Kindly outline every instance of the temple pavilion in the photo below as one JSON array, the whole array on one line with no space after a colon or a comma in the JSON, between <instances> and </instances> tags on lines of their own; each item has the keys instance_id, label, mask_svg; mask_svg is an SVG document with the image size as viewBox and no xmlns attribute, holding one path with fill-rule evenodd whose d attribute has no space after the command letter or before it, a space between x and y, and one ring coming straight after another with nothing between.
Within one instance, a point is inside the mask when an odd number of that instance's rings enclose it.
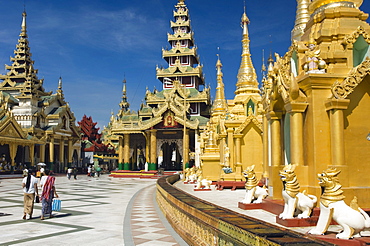
<instances>
[{"instance_id":1,"label":"temple pavilion","mask_svg":"<svg viewBox=\"0 0 370 246\"><path fill-rule=\"evenodd\" d=\"M80 139L79 130L75 123L75 117L64 97L62 86L62 78L59 79L56 93L49 92L45 92L43 85L44 80L37 77L38 70L34 68L34 61L32 60L28 38L26 22L26 12L23 12L21 30L14 54L10 59L11 65L6 65L7 73L0 76L0 148L2 171L7 164L12 171L23 168L23 165L33 166L40 162L44 163L51 169L55 171L64 171L64 168L71 165L77 165L80 158Z\"/></svg>"},{"instance_id":2,"label":"temple pavilion","mask_svg":"<svg viewBox=\"0 0 370 246\"><path fill-rule=\"evenodd\" d=\"M119 153L119 170L140 170L145 168L146 162L150 171L161 167L167 170L181 170L186 166L200 163L195 163L200 150L199 138L201 130L205 128L210 116L210 89L206 87L202 69L194 42L194 34L191 28L188 8L183 0L179 0L173 13L174 20L169 23L173 32L167 35L168 41L170 45L170 49L162 49L162 55L168 65L168 67L156 67L156 77L162 84L162 90L146 91L145 100L138 111L131 111L127 102L126 81L124 79L123 94L119 111L116 116L112 115L110 122L103 132L105 141L115 145Z\"/></svg>"}]
</instances>

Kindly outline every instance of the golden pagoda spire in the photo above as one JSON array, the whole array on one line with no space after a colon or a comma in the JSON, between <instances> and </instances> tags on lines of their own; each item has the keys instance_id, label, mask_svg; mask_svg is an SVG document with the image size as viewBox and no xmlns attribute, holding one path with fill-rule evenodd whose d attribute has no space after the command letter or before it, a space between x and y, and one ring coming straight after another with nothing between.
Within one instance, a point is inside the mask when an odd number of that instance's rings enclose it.
<instances>
[{"instance_id":1,"label":"golden pagoda spire","mask_svg":"<svg viewBox=\"0 0 370 246\"><path fill-rule=\"evenodd\" d=\"M119 105L120 105L121 109L121 111L126 111L124 112L128 111L128 109L130 105L128 102L127 98L126 83L126 79L123 80L122 99Z\"/></svg>"},{"instance_id":2,"label":"golden pagoda spire","mask_svg":"<svg viewBox=\"0 0 370 246\"><path fill-rule=\"evenodd\" d=\"M60 76L58 81L58 85L57 94L61 96L61 99L65 99L64 98L62 87L62 77Z\"/></svg>"},{"instance_id":3,"label":"golden pagoda spire","mask_svg":"<svg viewBox=\"0 0 370 246\"><path fill-rule=\"evenodd\" d=\"M58 83L58 90L61 91L62 91L62 77L60 77Z\"/></svg>"},{"instance_id":4,"label":"golden pagoda spire","mask_svg":"<svg viewBox=\"0 0 370 246\"><path fill-rule=\"evenodd\" d=\"M249 19L246 14L245 10L244 8L244 12L242 16L241 23L243 30L243 37L242 44L243 48L241 57L242 57L240 66L237 77L238 79L236 86L237 88L235 94L243 93L248 91L251 92L259 92L256 73L252 63L249 45L250 41L248 31L248 24L250 23Z\"/></svg>"},{"instance_id":5,"label":"golden pagoda spire","mask_svg":"<svg viewBox=\"0 0 370 246\"><path fill-rule=\"evenodd\" d=\"M217 54L218 58L216 65L217 71L217 79L216 96L212 106L212 111L211 116L225 115L227 111L227 105L225 97L224 88L223 77L222 68L222 64L220 60L220 56L218 55Z\"/></svg>"},{"instance_id":6,"label":"golden pagoda spire","mask_svg":"<svg viewBox=\"0 0 370 246\"><path fill-rule=\"evenodd\" d=\"M27 15L25 10L22 14L22 21L21 28L21 32L19 36L25 38L27 38L27 30L26 21L26 17Z\"/></svg>"},{"instance_id":7,"label":"golden pagoda spire","mask_svg":"<svg viewBox=\"0 0 370 246\"><path fill-rule=\"evenodd\" d=\"M305 27L308 22L310 18L310 13L309 15L308 7L310 3L310 0L297 0L297 7L295 25L291 33L291 40L294 41L292 40L300 41L302 35L303 35Z\"/></svg>"}]
</instances>

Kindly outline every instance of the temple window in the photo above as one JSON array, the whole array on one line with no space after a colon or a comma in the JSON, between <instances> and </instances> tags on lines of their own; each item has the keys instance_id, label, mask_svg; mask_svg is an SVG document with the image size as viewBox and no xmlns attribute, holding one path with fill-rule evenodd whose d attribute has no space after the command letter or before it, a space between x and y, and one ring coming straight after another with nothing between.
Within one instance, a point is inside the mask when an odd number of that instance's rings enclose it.
<instances>
[{"instance_id":1,"label":"temple window","mask_svg":"<svg viewBox=\"0 0 370 246\"><path fill-rule=\"evenodd\" d=\"M192 103L194 104L190 104L189 111L190 109L190 114L193 115L199 115L200 113L200 104L198 103Z\"/></svg>"},{"instance_id":2,"label":"temple window","mask_svg":"<svg viewBox=\"0 0 370 246\"><path fill-rule=\"evenodd\" d=\"M353 66L355 67L362 63L366 58L366 57L370 57L370 50L369 45L365 40L362 34L357 39L355 43L353 45Z\"/></svg>"},{"instance_id":3,"label":"temple window","mask_svg":"<svg viewBox=\"0 0 370 246\"><path fill-rule=\"evenodd\" d=\"M291 72L295 75L293 76L297 76L298 74L298 61L297 52L295 51L293 51L291 59Z\"/></svg>"},{"instance_id":4,"label":"temple window","mask_svg":"<svg viewBox=\"0 0 370 246\"><path fill-rule=\"evenodd\" d=\"M253 101L251 100L249 100L246 106L246 114L247 116L254 115L255 105Z\"/></svg>"},{"instance_id":5,"label":"temple window","mask_svg":"<svg viewBox=\"0 0 370 246\"><path fill-rule=\"evenodd\" d=\"M189 57L187 56L182 56L181 59L181 64L184 65L190 65L189 61Z\"/></svg>"},{"instance_id":6,"label":"temple window","mask_svg":"<svg viewBox=\"0 0 370 246\"><path fill-rule=\"evenodd\" d=\"M188 40L181 40L181 47L188 47Z\"/></svg>"}]
</instances>

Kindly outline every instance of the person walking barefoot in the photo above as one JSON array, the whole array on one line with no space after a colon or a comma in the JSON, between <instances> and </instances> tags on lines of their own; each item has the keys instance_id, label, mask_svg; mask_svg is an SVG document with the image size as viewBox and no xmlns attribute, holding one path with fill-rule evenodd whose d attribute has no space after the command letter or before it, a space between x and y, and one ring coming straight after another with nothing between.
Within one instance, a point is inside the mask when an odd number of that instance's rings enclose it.
<instances>
[{"instance_id":1,"label":"person walking barefoot","mask_svg":"<svg viewBox=\"0 0 370 246\"><path fill-rule=\"evenodd\" d=\"M24 193L24 214L23 218L25 221L27 213L29 215L29 219L32 219L33 210L35 198L35 193L38 197L38 188L37 186L38 180L37 178L33 176L34 172L31 168L28 172L27 176L23 178L22 185L22 186Z\"/></svg>"},{"instance_id":2,"label":"person walking barefoot","mask_svg":"<svg viewBox=\"0 0 370 246\"><path fill-rule=\"evenodd\" d=\"M52 206L53 198L55 197L59 197L57 193L56 194L55 181L55 177L49 175L51 171L47 170L45 172L46 175L43 178L41 182L42 193L41 197L42 207L41 216L41 220L44 220L45 215L49 213L49 218L52 218Z\"/></svg>"}]
</instances>

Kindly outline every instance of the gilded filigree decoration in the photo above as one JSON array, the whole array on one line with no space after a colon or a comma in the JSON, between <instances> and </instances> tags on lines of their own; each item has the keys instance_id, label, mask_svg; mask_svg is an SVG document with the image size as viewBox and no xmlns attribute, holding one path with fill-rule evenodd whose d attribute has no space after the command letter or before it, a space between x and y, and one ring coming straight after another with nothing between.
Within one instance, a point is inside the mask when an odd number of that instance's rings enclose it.
<instances>
[{"instance_id":1,"label":"gilded filigree decoration","mask_svg":"<svg viewBox=\"0 0 370 246\"><path fill-rule=\"evenodd\" d=\"M339 82L338 81L333 85L332 90L332 92L335 98L339 99L343 99L347 98L348 95L352 93L359 83L361 83L365 76L369 74L370 74L370 60L367 56L366 60L359 65L353 69L348 77L343 80L345 81Z\"/></svg>"},{"instance_id":2,"label":"gilded filigree decoration","mask_svg":"<svg viewBox=\"0 0 370 246\"><path fill-rule=\"evenodd\" d=\"M258 120L254 115L251 115L246 118L246 119L237 129L236 127L235 134L241 134L244 129L250 124L254 124L261 132L263 131L263 127L261 122L259 121Z\"/></svg>"},{"instance_id":3,"label":"gilded filigree decoration","mask_svg":"<svg viewBox=\"0 0 370 246\"><path fill-rule=\"evenodd\" d=\"M342 44L344 46L351 49L353 48L353 44L356 42L360 35L362 35L365 41L370 45L370 36L362 26L359 26L356 31L355 30L352 34L348 35L343 39Z\"/></svg>"}]
</instances>

